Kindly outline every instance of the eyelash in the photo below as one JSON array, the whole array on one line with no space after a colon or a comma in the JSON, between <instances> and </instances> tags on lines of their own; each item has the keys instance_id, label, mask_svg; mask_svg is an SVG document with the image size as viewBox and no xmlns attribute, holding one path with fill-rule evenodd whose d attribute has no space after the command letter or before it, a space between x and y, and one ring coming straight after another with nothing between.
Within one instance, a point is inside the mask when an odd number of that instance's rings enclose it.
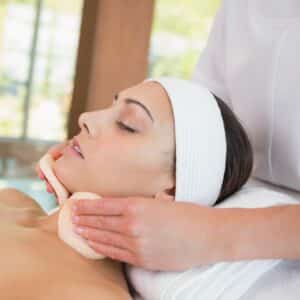
<instances>
[{"instance_id":1,"label":"eyelash","mask_svg":"<svg viewBox=\"0 0 300 300\"><path fill-rule=\"evenodd\" d=\"M136 133L137 131L130 127L119 121L117 121L117 124L120 129L125 130L131 133Z\"/></svg>"}]
</instances>

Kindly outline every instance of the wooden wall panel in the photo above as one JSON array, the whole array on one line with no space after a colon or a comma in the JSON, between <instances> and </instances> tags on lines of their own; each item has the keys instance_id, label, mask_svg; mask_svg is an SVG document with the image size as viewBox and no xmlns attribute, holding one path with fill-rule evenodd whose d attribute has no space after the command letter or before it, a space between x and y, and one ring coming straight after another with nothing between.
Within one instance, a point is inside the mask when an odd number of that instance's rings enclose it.
<instances>
[{"instance_id":1,"label":"wooden wall panel","mask_svg":"<svg viewBox=\"0 0 300 300\"><path fill-rule=\"evenodd\" d=\"M81 112L94 110L103 108L109 105L112 101L114 93L139 82L147 76L148 58L154 8L154 0L86 0L84 5L75 80L75 84L71 108L68 124L68 139L79 132L78 119Z\"/></svg>"}]
</instances>

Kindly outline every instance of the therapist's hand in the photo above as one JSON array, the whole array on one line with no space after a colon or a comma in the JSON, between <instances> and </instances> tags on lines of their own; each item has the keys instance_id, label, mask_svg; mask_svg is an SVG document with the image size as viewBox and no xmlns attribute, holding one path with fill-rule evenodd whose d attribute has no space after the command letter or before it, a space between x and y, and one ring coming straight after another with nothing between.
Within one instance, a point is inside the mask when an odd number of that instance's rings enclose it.
<instances>
[{"instance_id":1,"label":"therapist's hand","mask_svg":"<svg viewBox=\"0 0 300 300\"><path fill-rule=\"evenodd\" d=\"M90 246L97 252L113 259L152 270L182 270L205 263L213 262L217 239L212 231L216 220L215 209L184 202L174 202L172 197L162 194L155 198L132 197L126 198L105 198L93 201L87 200L78 200L72 205L74 230L87 240Z\"/></svg>"},{"instance_id":2,"label":"therapist's hand","mask_svg":"<svg viewBox=\"0 0 300 300\"><path fill-rule=\"evenodd\" d=\"M53 157L54 160L58 159L62 154L62 150L68 145L69 141L66 141L59 144L56 144L49 148L47 152L49 154ZM50 193L54 193L55 195L55 192L53 188L41 170L39 166L39 164L37 164L35 168L36 171L40 179L45 181L47 191Z\"/></svg>"}]
</instances>

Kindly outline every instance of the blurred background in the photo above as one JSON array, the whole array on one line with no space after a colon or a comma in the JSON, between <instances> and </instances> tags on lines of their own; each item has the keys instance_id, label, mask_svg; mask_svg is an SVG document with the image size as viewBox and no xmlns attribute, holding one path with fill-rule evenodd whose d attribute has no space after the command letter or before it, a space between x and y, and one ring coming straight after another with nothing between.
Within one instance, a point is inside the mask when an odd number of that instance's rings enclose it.
<instances>
[{"instance_id":1,"label":"blurred background","mask_svg":"<svg viewBox=\"0 0 300 300\"><path fill-rule=\"evenodd\" d=\"M36 199L47 210L56 205L53 196L45 191L45 185L37 178L34 168L39 159L51 145L58 143L72 136L77 130L77 119L81 112L101 108L111 101L110 95L116 91L140 81L146 77L154 77L164 75L171 75L187 79L191 76L202 50L206 44L214 17L220 4L220 0L183 0L179 1L167 0L63 0L0 0L0 188L9 186L19 189ZM128 69L128 74L123 76L120 70Z\"/></svg>"}]
</instances>

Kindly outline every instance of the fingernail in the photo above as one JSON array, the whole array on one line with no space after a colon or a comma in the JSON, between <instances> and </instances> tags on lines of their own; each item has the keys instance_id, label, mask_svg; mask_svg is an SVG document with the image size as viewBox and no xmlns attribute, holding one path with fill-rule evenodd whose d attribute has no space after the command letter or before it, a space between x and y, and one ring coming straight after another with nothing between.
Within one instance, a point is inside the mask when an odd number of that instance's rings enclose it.
<instances>
[{"instance_id":1,"label":"fingernail","mask_svg":"<svg viewBox=\"0 0 300 300\"><path fill-rule=\"evenodd\" d=\"M78 223L80 219L80 217L78 216L73 216L72 219L73 223Z\"/></svg>"},{"instance_id":2,"label":"fingernail","mask_svg":"<svg viewBox=\"0 0 300 300\"><path fill-rule=\"evenodd\" d=\"M89 240L87 240L87 242L90 246L94 246L95 244L93 241Z\"/></svg>"},{"instance_id":3,"label":"fingernail","mask_svg":"<svg viewBox=\"0 0 300 300\"><path fill-rule=\"evenodd\" d=\"M74 205L73 203L72 208L73 213L76 213L77 211L77 207L75 203Z\"/></svg>"},{"instance_id":4,"label":"fingernail","mask_svg":"<svg viewBox=\"0 0 300 300\"><path fill-rule=\"evenodd\" d=\"M77 234L82 234L84 231L85 230L81 227L76 227L75 230L75 232L79 233Z\"/></svg>"}]
</instances>

